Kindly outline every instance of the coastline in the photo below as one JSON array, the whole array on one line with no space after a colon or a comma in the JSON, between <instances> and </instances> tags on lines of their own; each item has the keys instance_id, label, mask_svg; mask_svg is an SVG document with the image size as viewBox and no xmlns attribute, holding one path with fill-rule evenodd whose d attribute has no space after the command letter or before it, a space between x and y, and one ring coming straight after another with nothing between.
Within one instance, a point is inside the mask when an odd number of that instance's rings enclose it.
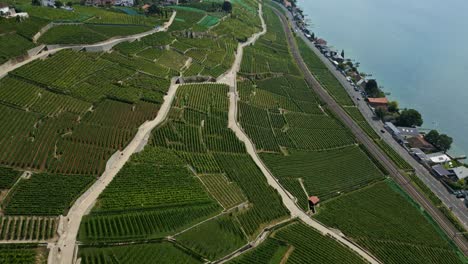
<instances>
[{"instance_id":1,"label":"coastline","mask_svg":"<svg viewBox=\"0 0 468 264\"><path fill-rule=\"evenodd\" d=\"M460 102L457 98L451 99L454 103L448 106L444 98L440 98L439 92L431 92L432 87L425 92L417 85L413 87L414 83L421 85L433 84L434 88L438 86L437 82L429 82L433 76L422 71L428 70L419 64L431 64L430 60L425 62L416 54L413 59L405 58L408 56L405 45L413 47L414 43L405 43L406 39L401 39L399 33L395 31L396 26L379 31L389 30L388 34L395 38L391 45L376 47L382 42L369 40L372 44L363 43L363 39L367 38L366 30L373 29L377 30L379 26L387 23L376 23L377 25L366 28L361 31L357 30L353 33L345 32L350 28L349 26L330 23L332 19L327 12L333 4L325 3L309 3L308 1L296 0L296 4L303 12L305 19L309 24L307 28L326 40L333 49L341 51L343 47L346 54L353 62L358 61L362 62L359 68L360 72L372 73L371 78L377 80L390 100L400 102L402 108L413 108L423 113L424 123L419 130L428 132L432 129L438 130L442 133L446 133L455 139L449 152L453 156L460 156L468 154L468 143L463 135L463 131L468 123L460 119L460 111L448 111L455 107L455 101ZM360 25L361 20L352 20L357 15L346 15L341 19L348 20L352 24ZM376 12L375 8L380 7L376 4L364 11L371 11ZM389 60L389 54L394 55L401 52L402 55ZM402 31L408 30L409 25L401 23ZM320 14L311 13L312 6L317 9ZM352 12L352 9L346 12L339 12L339 14ZM438 90L442 89L450 89L441 86ZM348 9L346 5L342 9ZM370 14L369 19L374 18ZM411 27L413 31L417 29Z\"/></svg>"},{"instance_id":2,"label":"coastline","mask_svg":"<svg viewBox=\"0 0 468 264\"><path fill-rule=\"evenodd\" d=\"M436 177L433 175L431 170L424 166L411 154L404 148L400 144L396 142L390 133L385 133L380 135L384 141L390 144L394 152L410 164L414 168L414 172L407 172L403 173L406 180L401 186L405 188L411 186L419 190L426 199L423 203L431 203L434 208L431 213L432 216L437 215L439 224L444 223L444 225L448 222L458 230L453 239L459 239L455 237L458 234L466 237L466 228L468 228L468 214L464 202L453 195L453 192ZM296 30L296 35L306 43L316 55L327 67L334 75L337 80L341 83L343 89L350 94L350 98L354 92L352 86L336 68L327 57L326 57L316 48L312 42L308 41L307 34ZM376 132L379 133L379 129L383 128L383 123L379 120L372 119L373 114L367 115L371 111L363 112L366 118L366 122L371 125ZM353 98L355 103L359 106L361 111L369 108L363 102ZM289 21L294 21L292 13L288 11ZM293 29L298 30L296 23L291 25ZM445 215L441 217L446 220L441 220L440 214ZM384 160L389 158L382 157ZM411 182L410 185L405 183Z\"/></svg>"}]
</instances>

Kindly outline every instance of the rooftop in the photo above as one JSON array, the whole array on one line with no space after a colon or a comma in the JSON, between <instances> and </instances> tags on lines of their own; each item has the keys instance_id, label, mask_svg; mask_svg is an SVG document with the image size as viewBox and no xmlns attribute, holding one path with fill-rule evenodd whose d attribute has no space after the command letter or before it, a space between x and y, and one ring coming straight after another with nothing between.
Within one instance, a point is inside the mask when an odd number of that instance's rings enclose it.
<instances>
[{"instance_id":1,"label":"rooftop","mask_svg":"<svg viewBox=\"0 0 468 264\"><path fill-rule=\"evenodd\" d=\"M463 179L468 177L468 168L462 166L460 167L459 167L451 169L458 179Z\"/></svg>"},{"instance_id":2,"label":"rooftop","mask_svg":"<svg viewBox=\"0 0 468 264\"><path fill-rule=\"evenodd\" d=\"M420 134L418 128L404 127L397 127L401 134L403 135L407 135L418 136Z\"/></svg>"},{"instance_id":3,"label":"rooftop","mask_svg":"<svg viewBox=\"0 0 468 264\"><path fill-rule=\"evenodd\" d=\"M431 154L428 154L427 156L430 161L436 164L439 164L444 163L452 160L451 159L448 155L447 155L443 153L435 153Z\"/></svg>"},{"instance_id":4,"label":"rooftop","mask_svg":"<svg viewBox=\"0 0 468 264\"><path fill-rule=\"evenodd\" d=\"M421 136L418 136L407 139L407 140L411 147L415 148L424 149L433 149L434 147Z\"/></svg>"},{"instance_id":5,"label":"rooftop","mask_svg":"<svg viewBox=\"0 0 468 264\"><path fill-rule=\"evenodd\" d=\"M388 99L385 97L381 97L383 98L368 98L369 103L374 104L388 104Z\"/></svg>"},{"instance_id":6,"label":"rooftop","mask_svg":"<svg viewBox=\"0 0 468 264\"><path fill-rule=\"evenodd\" d=\"M440 165L436 165L431 168L440 176L448 176L452 174L453 173L451 173L441 165L439 164Z\"/></svg>"},{"instance_id":7,"label":"rooftop","mask_svg":"<svg viewBox=\"0 0 468 264\"><path fill-rule=\"evenodd\" d=\"M315 205L319 203L320 201L320 199L316 196L310 196L308 200L313 204Z\"/></svg>"}]
</instances>

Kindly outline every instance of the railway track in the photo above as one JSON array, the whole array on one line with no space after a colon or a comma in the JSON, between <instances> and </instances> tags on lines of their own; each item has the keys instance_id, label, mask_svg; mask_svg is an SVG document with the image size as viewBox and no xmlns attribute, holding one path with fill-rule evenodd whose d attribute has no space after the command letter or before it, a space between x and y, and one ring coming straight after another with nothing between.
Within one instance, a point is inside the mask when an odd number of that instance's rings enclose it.
<instances>
[{"instance_id":1,"label":"railway track","mask_svg":"<svg viewBox=\"0 0 468 264\"><path fill-rule=\"evenodd\" d=\"M390 175L399 185L402 189L406 191L438 224L448 236L459 248L467 257L468 253L468 242L464 236L460 236L460 232L455 227L422 193L411 184L409 179L400 171L396 165L376 144L359 126L332 97L313 76L302 58L287 19L283 14L274 8L275 13L279 16L287 36L287 40L294 58L303 74L306 81L321 99L352 132L359 142L365 146L373 157L379 160Z\"/></svg>"}]
</instances>

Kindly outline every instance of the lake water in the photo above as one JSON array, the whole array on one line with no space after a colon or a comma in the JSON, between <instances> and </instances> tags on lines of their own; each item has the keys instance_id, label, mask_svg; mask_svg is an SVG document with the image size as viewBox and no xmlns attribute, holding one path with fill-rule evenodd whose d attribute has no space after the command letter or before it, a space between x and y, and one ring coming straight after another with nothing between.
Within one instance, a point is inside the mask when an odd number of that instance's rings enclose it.
<instances>
[{"instance_id":1,"label":"lake water","mask_svg":"<svg viewBox=\"0 0 468 264\"><path fill-rule=\"evenodd\" d=\"M415 0L411 1L403 0L298 0L298 5L305 13L311 29L318 36L327 40L328 44L339 50L344 49L346 57L354 59L361 63L360 70L371 74L384 89L385 93L391 93L389 99L400 101L400 108L415 108L422 113L424 120L423 128L435 128L454 137L453 154L468 154L468 22L466 14L468 7L468 0Z\"/></svg>"}]
</instances>

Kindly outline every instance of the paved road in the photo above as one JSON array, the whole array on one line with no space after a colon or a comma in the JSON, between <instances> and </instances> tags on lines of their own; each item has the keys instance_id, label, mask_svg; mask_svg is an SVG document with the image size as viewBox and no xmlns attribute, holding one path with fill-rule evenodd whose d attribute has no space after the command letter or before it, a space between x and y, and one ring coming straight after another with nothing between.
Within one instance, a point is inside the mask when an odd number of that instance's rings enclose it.
<instances>
[{"instance_id":1,"label":"paved road","mask_svg":"<svg viewBox=\"0 0 468 264\"><path fill-rule=\"evenodd\" d=\"M437 179L423 166L409 154L407 150L396 141L393 138L389 133L382 134L380 131L385 130L383 122L380 121L373 118L374 116L373 112L368 105L363 99L359 92L354 91L354 87L347 81L345 76L339 72L331 62L302 34L297 33L322 61L327 66L330 71L339 81L346 90L367 121L380 136L389 145L414 168L416 174L432 192L436 194L447 207L452 209L452 211L466 228L468 230L468 210L465 205L463 200L457 198ZM298 30L296 26L293 27ZM292 18L290 15L290 21Z\"/></svg>"},{"instance_id":2,"label":"paved road","mask_svg":"<svg viewBox=\"0 0 468 264\"><path fill-rule=\"evenodd\" d=\"M304 75L306 80L311 87L337 116L352 132L360 143L364 145L374 157L378 159L398 184L416 201L425 209L447 234L458 246L466 255L468 252L468 241L463 237L458 235L458 231L448 219L422 194L411 184L409 184L407 179L393 162L354 121L344 110L326 91L313 76L302 59L287 19L281 12L275 10L276 14L280 17L284 28L287 33L287 37L293 56Z\"/></svg>"}]
</instances>

